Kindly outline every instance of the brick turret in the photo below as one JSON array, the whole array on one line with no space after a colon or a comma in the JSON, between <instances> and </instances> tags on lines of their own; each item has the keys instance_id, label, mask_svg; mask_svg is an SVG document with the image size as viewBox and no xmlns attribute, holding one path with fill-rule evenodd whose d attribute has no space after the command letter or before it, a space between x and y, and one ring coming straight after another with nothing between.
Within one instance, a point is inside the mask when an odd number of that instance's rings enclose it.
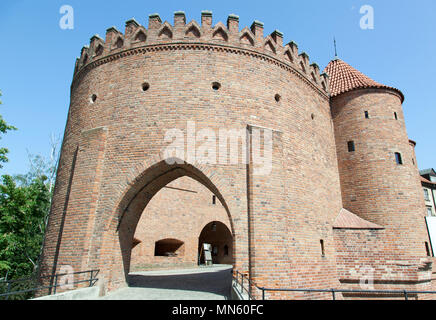
<instances>
[{"instance_id":1,"label":"brick turret","mask_svg":"<svg viewBox=\"0 0 436 320\"><path fill-rule=\"evenodd\" d=\"M343 202L345 208L367 220L385 227L391 239L391 248L400 253L415 256L426 256L425 242L428 241L424 218L425 210L423 196L419 186L419 173L415 163L413 149L410 145L406 130L402 106L404 95L397 89L377 83L340 59L336 59L330 62L325 71L330 77L331 105L334 124Z\"/></svg>"}]
</instances>

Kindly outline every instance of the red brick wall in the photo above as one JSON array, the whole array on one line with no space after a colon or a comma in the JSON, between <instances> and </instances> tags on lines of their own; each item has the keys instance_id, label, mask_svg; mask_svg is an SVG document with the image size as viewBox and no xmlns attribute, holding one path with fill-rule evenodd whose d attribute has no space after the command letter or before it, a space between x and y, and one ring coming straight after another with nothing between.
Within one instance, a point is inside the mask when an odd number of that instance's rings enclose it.
<instances>
[{"instance_id":1,"label":"red brick wall","mask_svg":"<svg viewBox=\"0 0 436 320\"><path fill-rule=\"evenodd\" d=\"M432 290L432 260L430 257L416 256L405 256L399 252L390 250L390 235L384 230L368 230L334 229L334 235L337 257L337 269L342 289L367 290L413 290L417 291L428 290ZM344 298L382 298L382 294L374 294L370 296L360 293L344 294ZM368 287L368 282L360 282L371 279L372 287ZM395 298L394 293L383 297ZM420 295L420 299L428 297ZM401 295L396 298L402 298Z\"/></svg>"}]
</instances>

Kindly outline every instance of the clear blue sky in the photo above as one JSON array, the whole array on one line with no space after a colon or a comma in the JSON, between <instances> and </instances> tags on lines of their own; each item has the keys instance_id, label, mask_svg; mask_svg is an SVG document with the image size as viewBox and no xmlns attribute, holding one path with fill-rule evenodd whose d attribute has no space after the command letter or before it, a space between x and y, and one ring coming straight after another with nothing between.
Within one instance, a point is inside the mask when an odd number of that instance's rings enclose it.
<instances>
[{"instance_id":1,"label":"clear blue sky","mask_svg":"<svg viewBox=\"0 0 436 320\"><path fill-rule=\"evenodd\" d=\"M226 22L228 14L234 13L240 16L240 27L249 26L255 19L264 22L266 35L277 29L284 33L285 43L293 40L323 69L333 57L333 36L337 38L339 57L378 82L399 88L406 96L404 109L409 137L417 141L417 156L420 169L436 166L436 110L435 106L436 80L436 0L387 0L379 1L331 0L235 1L221 0L212 2L198 1L94 0L90 1L66 0L58 1L0 0L0 88L3 94L0 112L9 123L18 127L18 131L9 133L0 141L0 145L10 148L10 162L0 170L0 174L24 173L28 168L26 149L35 154L49 155L49 138L51 133L63 135L69 103L69 92L75 60L83 45L89 44L90 37L97 33L104 37L106 28L113 26L124 32L124 22L132 17L147 27L148 15L158 12L162 19L173 23L173 12L180 10L186 11L187 20L200 20L202 10L212 10L214 22ZM374 7L375 21L374 30L362 30L359 25L361 6L369 4ZM59 10L64 3L74 8L74 30L62 30L59 26L60 15Z\"/></svg>"}]
</instances>

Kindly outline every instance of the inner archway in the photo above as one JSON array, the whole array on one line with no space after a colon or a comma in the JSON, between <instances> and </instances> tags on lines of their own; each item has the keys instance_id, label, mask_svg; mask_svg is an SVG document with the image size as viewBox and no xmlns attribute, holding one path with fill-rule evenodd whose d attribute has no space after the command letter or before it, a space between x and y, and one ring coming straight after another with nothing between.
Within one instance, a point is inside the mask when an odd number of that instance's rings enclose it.
<instances>
[{"instance_id":1,"label":"inner archway","mask_svg":"<svg viewBox=\"0 0 436 320\"><path fill-rule=\"evenodd\" d=\"M212 260L213 264L233 264L233 252L232 248L233 244L233 238L231 233L227 226L223 223L218 221L214 221L207 224L203 229L199 237L198 245L199 259L199 264L205 264L205 261L203 251L203 245L208 243L211 247L211 252Z\"/></svg>"},{"instance_id":2,"label":"inner archway","mask_svg":"<svg viewBox=\"0 0 436 320\"><path fill-rule=\"evenodd\" d=\"M163 264L159 259L165 260L164 264L175 265L182 263L189 262L196 266L198 259L198 236L206 223L217 220L225 224L233 235L233 225L229 209L220 191L208 176L210 169L206 169L208 174L197 168L184 162L176 161L173 165L168 161L162 161L153 165L147 169L132 182L118 205L119 218L117 228L126 281L132 266L137 265L137 252L141 251L152 260L142 261L146 266ZM155 256L155 248L157 241L172 239L183 243L179 251L172 254ZM192 199L201 201L216 212L212 215L207 208L196 205ZM196 185L200 186L202 190L196 193L192 192L191 187ZM183 208L192 208L184 211L175 212ZM194 221L198 223L196 227L191 225ZM177 205L181 200L186 205ZM177 233L180 231L190 231L183 234ZM140 235L142 229L142 235L147 234L145 238ZM145 227L140 226L145 221ZM216 180L216 175L211 176ZM170 210L172 206L175 210ZM181 220L185 219L185 223Z\"/></svg>"},{"instance_id":3,"label":"inner archway","mask_svg":"<svg viewBox=\"0 0 436 320\"><path fill-rule=\"evenodd\" d=\"M219 223L218 233L225 229L226 240L230 239L228 249L231 245L230 222L225 209L212 192L202 184L192 178L185 176L177 179L164 186L150 201L141 216L135 231L130 263L130 271L136 272L160 269L197 267L198 261L198 237L204 230L204 225L212 221Z\"/></svg>"}]
</instances>

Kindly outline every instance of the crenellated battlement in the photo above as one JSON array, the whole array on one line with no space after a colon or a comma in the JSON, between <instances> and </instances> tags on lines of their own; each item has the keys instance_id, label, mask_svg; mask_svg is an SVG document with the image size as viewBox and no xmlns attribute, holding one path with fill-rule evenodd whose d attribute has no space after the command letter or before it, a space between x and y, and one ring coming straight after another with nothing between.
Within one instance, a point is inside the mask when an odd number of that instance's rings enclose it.
<instances>
[{"instance_id":1,"label":"crenellated battlement","mask_svg":"<svg viewBox=\"0 0 436 320\"><path fill-rule=\"evenodd\" d=\"M264 24L259 21L254 21L250 28L245 27L240 30L239 17L233 14L229 15L226 24L219 22L213 25L212 11L201 11L201 24L194 20L187 22L184 11L175 11L174 16L173 25L166 21L162 22L159 14L149 14L148 30L133 18L126 21L124 34L115 27L108 27L104 41L99 35L94 35L90 40L90 45L82 48L81 55L76 62L74 76L75 80L82 70L91 68L124 56L146 51L159 50L155 47L175 46L179 49L191 49L224 50L234 53L240 53L255 56L281 66L293 72L319 90L323 95L327 96L329 92L328 76L320 73L320 69L316 63L311 63L308 54L304 52L299 53L297 44L292 41L284 46L283 33L277 30L273 31L270 35L264 35Z\"/></svg>"}]
</instances>

